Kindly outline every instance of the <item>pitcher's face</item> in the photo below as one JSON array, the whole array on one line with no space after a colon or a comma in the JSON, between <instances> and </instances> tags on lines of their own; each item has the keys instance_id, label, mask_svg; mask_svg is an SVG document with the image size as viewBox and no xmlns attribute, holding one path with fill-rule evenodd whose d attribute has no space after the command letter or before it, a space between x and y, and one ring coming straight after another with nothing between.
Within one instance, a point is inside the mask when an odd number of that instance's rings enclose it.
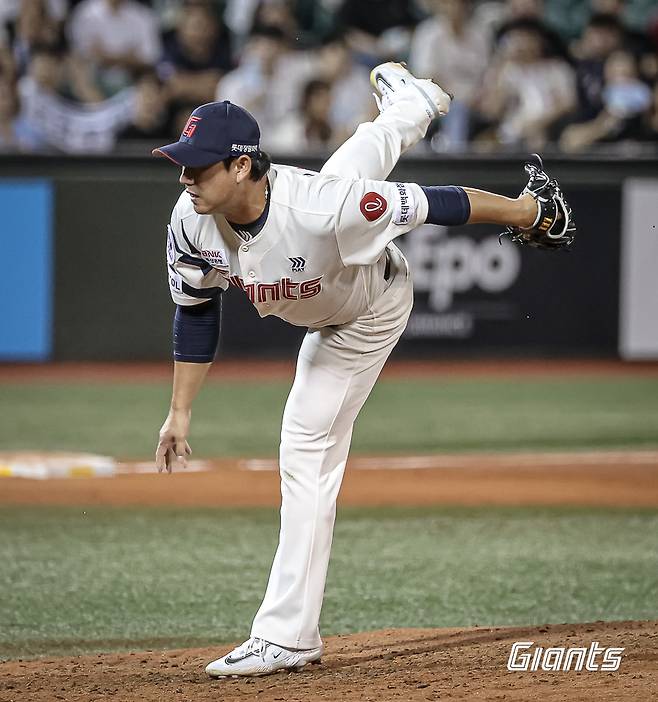
<instances>
[{"instance_id":1,"label":"pitcher's face","mask_svg":"<svg viewBox=\"0 0 658 702\"><path fill-rule=\"evenodd\" d=\"M193 204L194 210L199 214L209 214L215 212L221 213L228 205L232 205L240 195L238 191L238 180L232 163L228 170L222 161L210 166L202 168L183 167L178 181L183 185Z\"/></svg>"}]
</instances>

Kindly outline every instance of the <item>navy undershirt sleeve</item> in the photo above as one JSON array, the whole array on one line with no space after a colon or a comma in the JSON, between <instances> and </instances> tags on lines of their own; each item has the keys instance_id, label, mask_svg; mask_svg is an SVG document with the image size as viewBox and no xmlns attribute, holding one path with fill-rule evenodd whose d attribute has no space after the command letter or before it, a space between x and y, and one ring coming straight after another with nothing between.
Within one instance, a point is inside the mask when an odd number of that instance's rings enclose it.
<instances>
[{"instance_id":1,"label":"navy undershirt sleeve","mask_svg":"<svg viewBox=\"0 0 658 702\"><path fill-rule=\"evenodd\" d=\"M429 224L452 226L466 224L471 214L470 202L467 194L464 189L458 186L421 186L428 200L429 205L428 214L425 222Z\"/></svg>"},{"instance_id":2,"label":"navy undershirt sleeve","mask_svg":"<svg viewBox=\"0 0 658 702\"><path fill-rule=\"evenodd\" d=\"M174 360L179 361L198 363L208 363L213 361L219 340L220 326L220 296L209 301L198 305L188 306L178 305L174 316L173 333Z\"/></svg>"}]
</instances>

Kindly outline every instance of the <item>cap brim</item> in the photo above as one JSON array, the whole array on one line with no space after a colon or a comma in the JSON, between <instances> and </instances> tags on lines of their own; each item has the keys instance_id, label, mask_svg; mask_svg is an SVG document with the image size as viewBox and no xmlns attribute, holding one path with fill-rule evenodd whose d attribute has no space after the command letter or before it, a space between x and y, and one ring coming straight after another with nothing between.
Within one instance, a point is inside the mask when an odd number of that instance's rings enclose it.
<instances>
[{"instance_id":1,"label":"cap brim","mask_svg":"<svg viewBox=\"0 0 658 702\"><path fill-rule=\"evenodd\" d=\"M174 163L180 166L193 168L206 167L212 165L221 161L228 157L228 154L224 155L206 151L196 148L185 142L177 142L151 150L153 156L164 156Z\"/></svg>"}]
</instances>

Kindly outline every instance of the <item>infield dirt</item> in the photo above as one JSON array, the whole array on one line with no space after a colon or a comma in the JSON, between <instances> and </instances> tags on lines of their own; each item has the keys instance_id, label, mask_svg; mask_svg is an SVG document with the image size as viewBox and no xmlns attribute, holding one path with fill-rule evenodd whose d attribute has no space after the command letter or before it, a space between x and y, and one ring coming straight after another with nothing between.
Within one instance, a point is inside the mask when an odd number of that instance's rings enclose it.
<instances>
[{"instance_id":1,"label":"infield dirt","mask_svg":"<svg viewBox=\"0 0 658 702\"><path fill-rule=\"evenodd\" d=\"M340 505L372 506L377 505L579 505L621 507L658 507L658 451L618 451L611 452L461 454L411 457L357 457L349 461L339 500ZM202 470L158 475L150 463L125 463L120 466L124 472L111 478L49 479L45 490L43 482L18 478L1 478L0 504L67 505L155 505L239 507L244 506L278 506L280 499L279 478L275 461L222 459L204 462Z\"/></svg>"},{"instance_id":2,"label":"infield dirt","mask_svg":"<svg viewBox=\"0 0 658 702\"><path fill-rule=\"evenodd\" d=\"M87 702L102 700L157 702L164 700L199 702L249 700L299 702L311 700L334 700L343 702L441 700L540 700L544 702L564 702L628 700L640 702L658 699L658 622L599 623L576 625L553 625L537 628L414 629L376 632L327 638L323 662L297 673L280 673L263 678L210 680L203 671L205 664L229 648L180 650L101 655L0 664L0 701L5 702L52 702L56 700ZM534 641L537 646L589 646L590 642L625 648L620 668L615 672L509 672L506 666L511 646L514 641Z\"/></svg>"}]
</instances>

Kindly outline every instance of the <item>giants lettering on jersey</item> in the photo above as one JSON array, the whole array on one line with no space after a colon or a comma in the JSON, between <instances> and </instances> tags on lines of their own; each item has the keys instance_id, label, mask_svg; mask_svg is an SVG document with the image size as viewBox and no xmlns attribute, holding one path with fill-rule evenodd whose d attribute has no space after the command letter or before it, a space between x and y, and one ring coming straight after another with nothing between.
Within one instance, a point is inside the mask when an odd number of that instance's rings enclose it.
<instances>
[{"instance_id":1,"label":"giants lettering on jersey","mask_svg":"<svg viewBox=\"0 0 658 702\"><path fill-rule=\"evenodd\" d=\"M262 283L249 283L245 284L243 279L238 276L230 276L229 281L232 286L242 289L247 295L252 303L262 303L270 301L278 301L282 299L293 300L299 300L311 298L319 294L322 289L321 281L323 276L305 281L295 282L287 277L270 284Z\"/></svg>"}]
</instances>

